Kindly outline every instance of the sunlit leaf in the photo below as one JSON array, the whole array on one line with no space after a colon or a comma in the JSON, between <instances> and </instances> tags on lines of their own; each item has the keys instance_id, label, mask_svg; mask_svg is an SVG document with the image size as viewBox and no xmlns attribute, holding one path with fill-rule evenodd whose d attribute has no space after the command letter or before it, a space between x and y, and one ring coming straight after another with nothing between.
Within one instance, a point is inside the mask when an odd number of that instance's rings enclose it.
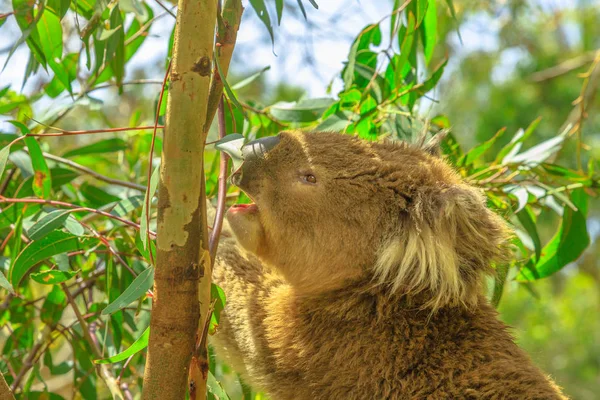
<instances>
[{"instance_id":1,"label":"sunlit leaf","mask_svg":"<svg viewBox=\"0 0 600 400\"><path fill-rule=\"evenodd\" d=\"M565 205L561 224L558 230L551 240L543 247L539 260L533 266L533 271L524 267L519 276L519 280L532 280L547 277L560 270L568 264L577 260L590 243L590 240L586 225L587 205L588 199L587 195L583 189L579 189L574 191L571 197L572 202L578 207L577 212L567 205Z\"/></svg>"},{"instance_id":2,"label":"sunlit leaf","mask_svg":"<svg viewBox=\"0 0 600 400\"><path fill-rule=\"evenodd\" d=\"M139 274L117 299L110 304L102 311L102 315L109 315L127 306L142 296L152 287L154 280L154 267L149 267Z\"/></svg>"},{"instance_id":3,"label":"sunlit leaf","mask_svg":"<svg viewBox=\"0 0 600 400\"><path fill-rule=\"evenodd\" d=\"M140 337L128 348L126 350L111 357L106 358L102 359L94 360L95 364L109 364L118 362L123 361L147 347L150 333L150 329L148 326L144 331Z\"/></svg>"},{"instance_id":4,"label":"sunlit leaf","mask_svg":"<svg viewBox=\"0 0 600 400\"><path fill-rule=\"evenodd\" d=\"M426 61L429 64L433 55L433 51L437 42L437 21L436 0L427 0L427 8L424 19L422 29L421 28L422 36L422 40L424 49L424 53Z\"/></svg>"}]
</instances>

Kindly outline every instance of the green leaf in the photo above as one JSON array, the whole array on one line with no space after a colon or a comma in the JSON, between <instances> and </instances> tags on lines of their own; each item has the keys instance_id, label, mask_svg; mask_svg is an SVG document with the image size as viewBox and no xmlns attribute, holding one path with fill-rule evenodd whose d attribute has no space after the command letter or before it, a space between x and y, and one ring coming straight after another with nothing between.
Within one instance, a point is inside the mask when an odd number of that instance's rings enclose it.
<instances>
[{"instance_id":1,"label":"green leaf","mask_svg":"<svg viewBox=\"0 0 600 400\"><path fill-rule=\"evenodd\" d=\"M75 271L53 270L47 270L37 273L32 273L30 276L33 280L41 284L45 284L50 285L58 284L66 281L74 277L80 270Z\"/></svg>"},{"instance_id":2,"label":"green leaf","mask_svg":"<svg viewBox=\"0 0 600 400\"><path fill-rule=\"evenodd\" d=\"M121 200L120 199L117 203L106 205L111 209L110 214L120 217L124 217L132 211L141 207L143 207L144 201L144 195L137 195Z\"/></svg>"},{"instance_id":3,"label":"green leaf","mask_svg":"<svg viewBox=\"0 0 600 400\"><path fill-rule=\"evenodd\" d=\"M12 286L8 280L6 278L2 271L0 269L0 287L1 287L7 290L9 293L14 294L15 294L15 292Z\"/></svg>"},{"instance_id":4,"label":"green leaf","mask_svg":"<svg viewBox=\"0 0 600 400\"><path fill-rule=\"evenodd\" d=\"M45 91L50 97L55 98L59 95L66 89L72 94L72 88L71 84L76 78L79 59L79 53L71 53L64 57L62 61L60 70L55 71L55 75L45 88Z\"/></svg>"},{"instance_id":5,"label":"green leaf","mask_svg":"<svg viewBox=\"0 0 600 400\"><path fill-rule=\"evenodd\" d=\"M435 0L427 0L427 10L425 14L424 22L421 30L422 34L422 40L424 49L424 53L427 64L430 62L433 54L433 51L437 42L437 17L436 4Z\"/></svg>"},{"instance_id":6,"label":"green leaf","mask_svg":"<svg viewBox=\"0 0 600 400\"><path fill-rule=\"evenodd\" d=\"M125 43L124 45L125 35L123 26L124 22L118 5L112 10L110 17L110 27L117 30L117 34L111 36L108 40L107 48L111 50L114 46L114 56L111 60L110 66L116 81L120 93L122 93L122 84L124 75L125 59Z\"/></svg>"},{"instance_id":7,"label":"green leaf","mask_svg":"<svg viewBox=\"0 0 600 400\"><path fill-rule=\"evenodd\" d=\"M282 13L283 15L284 0L275 0L276 6L276 10L278 22L278 25L282 24L281 23Z\"/></svg>"},{"instance_id":8,"label":"green leaf","mask_svg":"<svg viewBox=\"0 0 600 400\"><path fill-rule=\"evenodd\" d=\"M80 187L80 192L83 197L90 203L95 207L99 207L111 203L117 202L121 200L118 196L115 196L97 187L85 182Z\"/></svg>"},{"instance_id":9,"label":"green leaf","mask_svg":"<svg viewBox=\"0 0 600 400\"><path fill-rule=\"evenodd\" d=\"M47 214L36 222L34 225L29 228L27 232L27 236L32 240L39 240L41 239L51 232L63 226L72 211L73 210L56 210Z\"/></svg>"},{"instance_id":10,"label":"green leaf","mask_svg":"<svg viewBox=\"0 0 600 400\"><path fill-rule=\"evenodd\" d=\"M52 326L56 324L60 319L66 306L66 296L64 292L59 285L53 286L52 290L47 294L40 313L40 319L45 323Z\"/></svg>"},{"instance_id":11,"label":"green leaf","mask_svg":"<svg viewBox=\"0 0 600 400\"><path fill-rule=\"evenodd\" d=\"M159 180L160 172L160 166L156 166L153 172L151 177L149 191L147 191L145 195L144 200L142 211L142 217L140 223L140 236L144 249L148 248L147 247L148 233L148 224L149 214L147 214L151 211L147 208L147 204L150 205L153 197L156 192Z\"/></svg>"},{"instance_id":12,"label":"green leaf","mask_svg":"<svg viewBox=\"0 0 600 400\"><path fill-rule=\"evenodd\" d=\"M102 311L102 315L109 315L125 307L126 307L134 301L142 296L152 287L154 279L154 267L149 267L137 276L134 280L116 300L110 304Z\"/></svg>"},{"instance_id":13,"label":"green leaf","mask_svg":"<svg viewBox=\"0 0 600 400\"><path fill-rule=\"evenodd\" d=\"M507 145L502 148L496 157L495 163L499 163L503 161L509 154L517 154L521 147L523 142L528 139L535 130L541 121L541 117L539 117L532 122L526 130L519 129L515 135Z\"/></svg>"},{"instance_id":14,"label":"green leaf","mask_svg":"<svg viewBox=\"0 0 600 400\"><path fill-rule=\"evenodd\" d=\"M407 18L407 25L406 29L399 29L400 54L395 63L395 86L397 87L401 85L402 81L410 70L410 65L408 62L410 56L413 49L413 42L415 38L416 21L414 16L412 13L408 13Z\"/></svg>"},{"instance_id":15,"label":"green leaf","mask_svg":"<svg viewBox=\"0 0 600 400\"><path fill-rule=\"evenodd\" d=\"M70 6L71 0L48 0L47 3L47 8L51 10L61 19L64 17Z\"/></svg>"},{"instance_id":16,"label":"green leaf","mask_svg":"<svg viewBox=\"0 0 600 400\"><path fill-rule=\"evenodd\" d=\"M243 109L225 78L222 79L222 80L224 87L226 93L228 98L235 106L235 107L239 109ZM222 71L220 65L218 57L216 57L215 60L215 65L216 65L219 76L223 77L224 76Z\"/></svg>"},{"instance_id":17,"label":"green leaf","mask_svg":"<svg viewBox=\"0 0 600 400\"><path fill-rule=\"evenodd\" d=\"M236 90L240 89L248 85L260 77L262 74L270 69L270 66L268 66L254 74L250 76L231 86L231 89Z\"/></svg>"},{"instance_id":18,"label":"green leaf","mask_svg":"<svg viewBox=\"0 0 600 400\"><path fill-rule=\"evenodd\" d=\"M126 360L133 355L146 348L148 344L150 330L149 326L136 341L128 348L124 351L113 356L108 358L93 360L97 364L110 364Z\"/></svg>"},{"instance_id":19,"label":"green leaf","mask_svg":"<svg viewBox=\"0 0 600 400\"><path fill-rule=\"evenodd\" d=\"M53 231L43 238L39 240L30 242L21 252L17 257L13 266L10 276L10 280L14 287L18 286L23 278L31 268L40 262L54 255L66 252L70 252L84 249L88 247L88 243L80 241L78 237L72 235L61 231Z\"/></svg>"},{"instance_id":20,"label":"green leaf","mask_svg":"<svg viewBox=\"0 0 600 400\"><path fill-rule=\"evenodd\" d=\"M245 139L242 134L236 133L232 133L234 134L227 135L218 141L214 144L216 149L224 152L229 155L232 160L233 164L233 171L235 171L240 167L243 162L243 157L242 153L241 148L244 144Z\"/></svg>"},{"instance_id":21,"label":"green leaf","mask_svg":"<svg viewBox=\"0 0 600 400\"><path fill-rule=\"evenodd\" d=\"M24 140L28 148L34 170L35 171L34 178L32 185L34 192L38 197L46 199L50 197L52 187L51 174L44 158L39 144L34 137L26 137Z\"/></svg>"},{"instance_id":22,"label":"green leaf","mask_svg":"<svg viewBox=\"0 0 600 400\"><path fill-rule=\"evenodd\" d=\"M10 152L10 148L11 147L7 146L1 149L0 152L0 178L1 178L4 172Z\"/></svg>"},{"instance_id":23,"label":"green leaf","mask_svg":"<svg viewBox=\"0 0 600 400\"><path fill-rule=\"evenodd\" d=\"M461 165L470 165L483 156L496 142L506 131L506 128L502 128L490 139L478 145L472 149L466 154L462 158Z\"/></svg>"},{"instance_id":24,"label":"green leaf","mask_svg":"<svg viewBox=\"0 0 600 400\"><path fill-rule=\"evenodd\" d=\"M221 311L224 309L226 302L226 297L224 292L222 288L215 284L211 282L211 300L215 301L213 312L211 318L209 329L210 334L214 334L219 324Z\"/></svg>"},{"instance_id":25,"label":"green leaf","mask_svg":"<svg viewBox=\"0 0 600 400\"><path fill-rule=\"evenodd\" d=\"M307 20L307 16L306 11L302 2L302 0L297 0L298 5L305 20Z\"/></svg>"},{"instance_id":26,"label":"green leaf","mask_svg":"<svg viewBox=\"0 0 600 400\"><path fill-rule=\"evenodd\" d=\"M294 103L279 102L269 107L269 111L272 116L281 121L296 122L310 122L318 120L323 113L334 103L334 100L330 98L317 98L315 99L307 99Z\"/></svg>"},{"instance_id":27,"label":"green leaf","mask_svg":"<svg viewBox=\"0 0 600 400\"><path fill-rule=\"evenodd\" d=\"M118 138L112 138L103 140L84 146L74 149L63 154L65 158L83 155L95 154L108 153L114 152L121 151L128 149L128 145L126 141Z\"/></svg>"},{"instance_id":28,"label":"green leaf","mask_svg":"<svg viewBox=\"0 0 600 400\"><path fill-rule=\"evenodd\" d=\"M250 0L250 3L260 19L267 29L269 33L271 40L272 44L274 44L274 37L273 30L269 14L266 6L264 0Z\"/></svg>"},{"instance_id":29,"label":"green leaf","mask_svg":"<svg viewBox=\"0 0 600 400\"><path fill-rule=\"evenodd\" d=\"M228 400L229 397L224 389L221 385L216 379L212 373L212 372L208 371L207 388L209 393L213 395L216 399L221 400Z\"/></svg>"},{"instance_id":30,"label":"green leaf","mask_svg":"<svg viewBox=\"0 0 600 400\"><path fill-rule=\"evenodd\" d=\"M320 8L318 6L318 5L315 0L308 0L312 6L316 9Z\"/></svg>"},{"instance_id":31,"label":"green leaf","mask_svg":"<svg viewBox=\"0 0 600 400\"><path fill-rule=\"evenodd\" d=\"M540 257L533 267L533 271L524 268L519 275L518 280L528 281L547 277L560 270L568 264L577 260L590 243L589 235L587 231L586 222L588 196L583 189L578 189L572 193L571 199L578 209L576 211L567 205L565 205L561 225L556 233L546 246L542 249Z\"/></svg>"},{"instance_id":32,"label":"green leaf","mask_svg":"<svg viewBox=\"0 0 600 400\"><path fill-rule=\"evenodd\" d=\"M525 206L521 211L515 213L521 224L529 235L534 245L535 255L535 259L536 263L540 258L542 249L541 241L537 231L535 215L529 206Z\"/></svg>"},{"instance_id":33,"label":"green leaf","mask_svg":"<svg viewBox=\"0 0 600 400\"><path fill-rule=\"evenodd\" d=\"M57 190L61 186L69 183L79 176L78 172L69 169L57 167L50 169L51 178L54 190Z\"/></svg>"}]
</instances>

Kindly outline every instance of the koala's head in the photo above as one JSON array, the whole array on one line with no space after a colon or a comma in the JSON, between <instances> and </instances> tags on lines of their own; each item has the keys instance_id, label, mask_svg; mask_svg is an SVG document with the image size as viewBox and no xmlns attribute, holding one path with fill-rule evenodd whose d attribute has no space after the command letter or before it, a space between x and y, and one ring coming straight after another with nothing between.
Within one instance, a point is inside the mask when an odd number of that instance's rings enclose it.
<instances>
[{"instance_id":1,"label":"koala's head","mask_svg":"<svg viewBox=\"0 0 600 400\"><path fill-rule=\"evenodd\" d=\"M435 308L447 305L474 305L477 301L482 273L490 272L492 263L502 257L508 232L502 220L485 206L484 196L476 189L468 185L439 157L424 149L403 143L376 143L363 141L355 137L333 133L284 132L276 136L257 140L243 146L244 162L231 180L252 199L253 204L233 206L228 212L228 220L240 244L277 270L300 291L317 292L341 287L361 280L389 286L390 293L425 296L427 306Z\"/></svg>"}]
</instances>

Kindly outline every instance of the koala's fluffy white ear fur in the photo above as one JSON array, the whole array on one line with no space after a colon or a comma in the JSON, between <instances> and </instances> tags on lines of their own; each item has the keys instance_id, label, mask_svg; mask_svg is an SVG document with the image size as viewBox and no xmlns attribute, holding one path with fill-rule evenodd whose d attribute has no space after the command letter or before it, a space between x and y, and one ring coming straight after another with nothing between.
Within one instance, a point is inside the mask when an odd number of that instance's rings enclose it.
<instances>
[{"instance_id":1,"label":"koala's fluffy white ear fur","mask_svg":"<svg viewBox=\"0 0 600 400\"><path fill-rule=\"evenodd\" d=\"M503 258L503 250L509 235L504 222L484 205L484 196L475 189L466 185L454 185L448 188L433 190L424 190L417 195L412 206L408 211L408 216L400 219L398 229L388 238L380 249L375 267L375 277L379 283L389 285L391 291L410 295L423 294L428 300L423 306L435 309L447 305L456 305L475 306L481 293L482 275L493 272L492 263Z\"/></svg>"}]
</instances>

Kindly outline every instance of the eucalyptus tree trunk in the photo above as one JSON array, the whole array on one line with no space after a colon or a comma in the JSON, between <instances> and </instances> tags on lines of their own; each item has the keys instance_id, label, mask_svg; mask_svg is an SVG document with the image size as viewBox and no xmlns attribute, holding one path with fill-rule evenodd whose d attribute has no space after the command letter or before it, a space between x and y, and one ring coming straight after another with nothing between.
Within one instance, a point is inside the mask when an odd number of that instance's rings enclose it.
<instances>
[{"instance_id":1,"label":"eucalyptus tree trunk","mask_svg":"<svg viewBox=\"0 0 600 400\"><path fill-rule=\"evenodd\" d=\"M190 360L195 350L197 330L207 315L210 301L211 266L208 254L208 240L203 169L203 150L206 134L208 97L214 61L213 54L215 26L217 19L217 0L179 0L165 126L158 198L157 243L157 252L153 304L147 360L144 375L143 399L181 400L185 398ZM205 375L203 382L194 382L195 388L203 397L206 392Z\"/></svg>"}]
</instances>

